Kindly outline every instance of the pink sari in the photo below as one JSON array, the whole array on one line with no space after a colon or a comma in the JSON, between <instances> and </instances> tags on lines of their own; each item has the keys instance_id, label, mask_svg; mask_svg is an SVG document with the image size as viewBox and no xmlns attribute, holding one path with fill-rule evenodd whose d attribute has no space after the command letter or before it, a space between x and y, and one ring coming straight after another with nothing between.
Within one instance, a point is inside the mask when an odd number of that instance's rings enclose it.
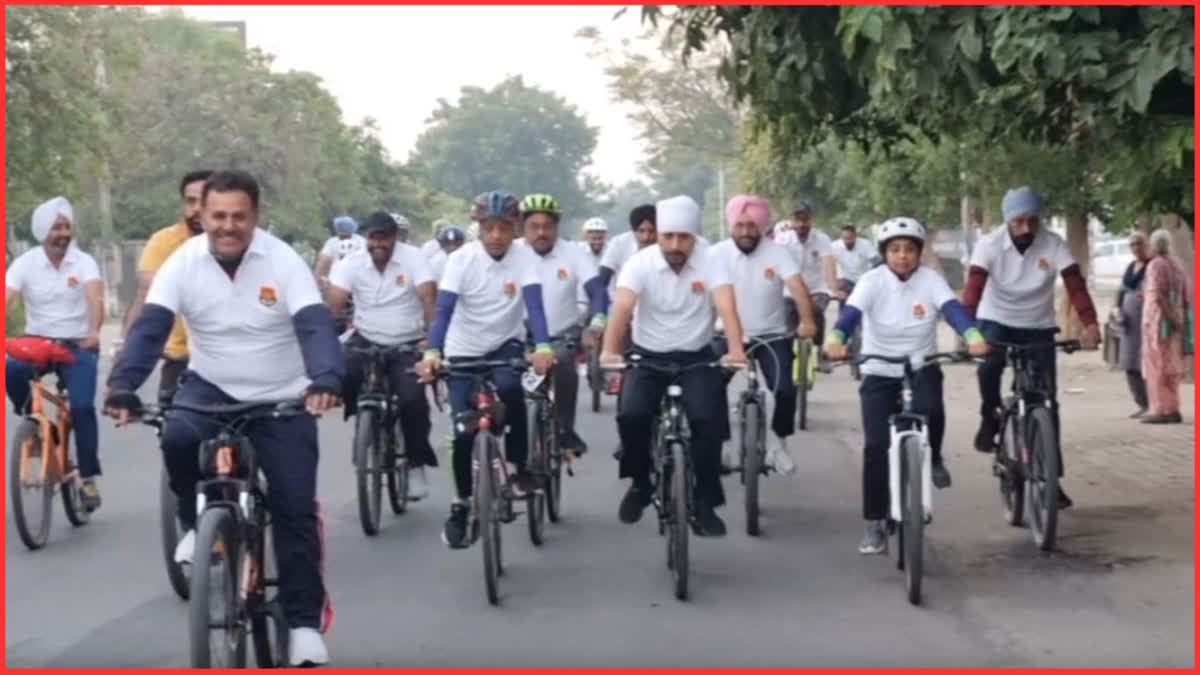
<instances>
[{"instance_id":1,"label":"pink sari","mask_svg":"<svg viewBox=\"0 0 1200 675\"><path fill-rule=\"evenodd\" d=\"M1182 324L1178 322L1173 330L1164 330L1164 319L1178 320L1183 316L1184 302L1192 302L1186 276L1178 262L1166 256L1156 256L1147 264L1144 288L1144 300L1142 322L1142 370L1147 386L1151 415L1169 415L1181 412L1178 389L1185 372L1183 356ZM1161 306L1165 302L1167 311Z\"/></svg>"}]
</instances>

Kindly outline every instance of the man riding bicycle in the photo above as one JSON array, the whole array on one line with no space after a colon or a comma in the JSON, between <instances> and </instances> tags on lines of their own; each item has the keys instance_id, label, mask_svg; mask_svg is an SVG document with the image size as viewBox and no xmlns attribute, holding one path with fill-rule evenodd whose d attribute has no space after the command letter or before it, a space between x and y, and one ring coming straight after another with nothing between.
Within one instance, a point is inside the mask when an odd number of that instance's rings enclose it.
<instances>
[{"instance_id":1,"label":"man riding bicycle","mask_svg":"<svg viewBox=\"0 0 1200 675\"><path fill-rule=\"evenodd\" d=\"M593 317L588 339L594 341L594 333L602 332L608 308L608 296L604 281L590 256L579 247L558 238L558 226L561 213L557 201L549 195L527 195L520 204L525 244L536 254L535 271L541 287L548 331L552 340L558 338L574 339L578 344L569 347L561 343L555 347L555 364L552 372L555 402L556 425L561 441L559 446L577 456L586 453L587 447L575 430L576 405L579 385L579 375L576 364L580 340L578 296L582 290L589 299L589 314Z\"/></svg>"},{"instance_id":2,"label":"man riding bicycle","mask_svg":"<svg viewBox=\"0 0 1200 675\"><path fill-rule=\"evenodd\" d=\"M792 217L776 237L775 242L787 247L796 259L802 277L809 291L816 322L815 340L818 345L825 339L825 314L833 288L837 288L836 269L830 237L822 231L813 229L811 217L812 208L806 201L800 200L794 205ZM788 314L788 326L793 330L797 327L799 319L794 302L785 302L785 310ZM822 354L819 359L821 371L828 373L829 369ZM791 290L785 287L783 293L785 298L791 298Z\"/></svg>"},{"instance_id":3,"label":"man riding bicycle","mask_svg":"<svg viewBox=\"0 0 1200 675\"><path fill-rule=\"evenodd\" d=\"M812 304L795 260L784 248L763 236L769 217L769 203L757 195L736 195L726 204L725 213L732 237L712 246L711 253L714 262L723 265L731 280L745 339L785 335L789 332L784 308L778 301L784 286L789 288L801 320L794 333L801 337L811 337L816 329ZM771 426L778 442L769 451L767 462L783 474L792 474L795 470L786 439L794 433L797 391L791 376L793 356L791 340L776 340L752 352L765 378L767 388L773 392L774 408Z\"/></svg>"},{"instance_id":4,"label":"man riding bicycle","mask_svg":"<svg viewBox=\"0 0 1200 675\"><path fill-rule=\"evenodd\" d=\"M343 386L346 419L357 412L357 398L364 376L364 357L357 351L370 346L392 347L409 346L413 352L393 356L389 361L388 376L392 390L400 398L398 414L410 471L409 498L418 500L428 495L424 466L437 467L437 459L429 440L431 426L429 405L424 389L409 372L419 359L418 349L432 320L436 289L432 271L418 249L399 242L398 225L391 214L376 211L365 223L366 249L352 254L334 264L330 272L330 286L327 297L333 315L343 313L351 295L357 297L355 326L345 345L345 376Z\"/></svg>"},{"instance_id":5,"label":"man riding bicycle","mask_svg":"<svg viewBox=\"0 0 1200 675\"><path fill-rule=\"evenodd\" d=\"M981 238L972 253L963 303L979 321L979 328L988 341L1015 344L1045 344L1046 348L1035 351L1032 355L1049 386L1052 400L1056 401L1056 350L1053 344L1057 325L1054 306L1055 276L1061 276L1066 293L1084 326L1080 341L1085 350L1097 348L1100 335L1096 312L1080 269L1063 238L1039 225L1043 202L1031 187L1023 186L1008 191L1002 201L1002 210L1007 226ZM1001 406L1001 378L1006 364L1004 350L995 350L978 369L981 420L973 444L979 452L991 453L995 449L1000 428L997 412ZM1059 485L1059 509L1068 508L1073 503Z\"/></svg>"},{"instance_id":6,"label":"man riding bicycle","mask_svg":"<svg viewBox=\"0 0 1200 675\"><path fill-rule=\"evenodd\" d=\"M441 248L429 259L435 282L440 281L449 255L463 246L466 242L466 235L462 229L454 225L450 225L443 229L438 235L436 242Z\"/></svg>"},{"instance_id":7,"label":"man riding bicycle","mask_svg":"<svg viewBox=\"0 0 1200 675\"><path fill-rule=\"evenodd\" d=\"M31 221L33 238L40 244L18 257L6 271L6 309L11 311L19 300L24 303L26 317L25 334L63 341L73 354L73 363L59 365L58 372L68 389L71 423L74 432L81 479L81 505L90 512L100 507L101 499L98 478L101 473L98 445L98 422L94 405L99 353L100 329L104 319L103 284L96 261L76 246L72 239L74 216L70 202L62 197L56 197L35 208ZM27 414L31 395L30 382L37 373L32 364L6 356L6 391L18 414Z\"/></svg>"},{"instance_id":8,"label":"man riding bicycle","mask_svg":"<svg viewBox=\"0 0 1200 675\"><path fill-rule=\"evenodd\" d=\"M535 255L526 247L513 244L520 215L517 197L496 190L479 195L473 203L473 217L480 225L480 240L469 243L449 258L439 288L429 347L419 369L426 382L440 368L443 352L452 365L456 359L519 359L524 355L525 315L537 346L529 361L540 375L549 371L553 361ZM502 367L492 374L504 407L508 431L506 435L506 457L515 467L513 491L521 495L535 488L534 481L525 464L528 449L524 394L518 373ZM450 548L465 548L471 544L468 525L473 435L455 432L452 462L456 494L441 537ZM451 376L448 381L449 400L453 415L472 409L471 377Z\"/></svg>"},{"instance_id":9,"label":"man riding bicycle","mask_svg":"<svg viewBox=\"0 0 1200 675\"><path fill-rule=\"evenodd\" d=\"M608 227L606 221L598 217L593 217L584 222L581 229L583 241L579 242L580 246L590 253L593 262L598 268L607 247L607 237Z\"/></svg>"},{"instance_id":10,"label":"man riding bicycle","mask_svg":"<svg viewBox=\"0 0 1200 675\"><path fill-rule=\"evenodd\" d=\"M844 225L841 229L839 240L832 243L831 250L836 266L836 285L833 289L832 297L843 304L852 291L859 278L872 267L871 262L874 256L868 245L859 245L857 231L853 225Z\"/></svg>"},{"instance_id":11,"label":"man riding bicycle","mask_svg":"<svg viewBox=\"0 0 1200 675\"><path fill-rule=\"evenodd\" d=\"M288 244L258 228L259 186L253 177L242 171L214 172L202 189L202 215L206 236L194 237L177 250L156 273L142 311L130 328L128 341L109 378L105 409L124 422L143 408L136 391L151 372L178 315L188 322L191 358L174 399L181 404L203 405L282 401L306 396L308 410L315 415L337 406L344 366L331 315L304 261ZM296 666L327 663L328 653L321 634L333 616L324 584L322 530L316 493L318 454L317 423L311 415L262 420L246 427L269 485L269 505L279 578L279 596L289 630L289 665ZM190 564L194 553L197 514L196 485L201 478L198 447L218 430L216 421L193 413L172 410L167 416L161 442L171 490L176 494L180 520L187 531L176 548L175 561Z\"/></svg>"},{"instance_id":12,"label":"man riding bicycle","mask_svg":"<svg viewBox=\"0 0 1200 675\"><path fill-rule=\"evenodd\" d=\"M724 325L728 343L727 363L744 363L746 359L733 288L723 266L705 251L696 251L701 212L695 201L684 195L658 202L656 206L659 243L635 254L621 270L601 358L602 364L622 364L621 347L632 322L633 351L650 360L683 366L700 364L717 359L712 347L714 306ZM691 450L695 472L693 529L697 536L716 537L725 535L725 525L714 510L724 503L720 464L721 437L728 411L723 404L725 384L720 372L711 368L691 368L677 379L683 390L683 405L691 432ZM654 495L650 479L652 422L671 377L645 368L629 371L616 418L623 451L620 458L619 477L633 479L619 507L619 518L624 523L637 523Z\"/></svg>"}]
</instances>

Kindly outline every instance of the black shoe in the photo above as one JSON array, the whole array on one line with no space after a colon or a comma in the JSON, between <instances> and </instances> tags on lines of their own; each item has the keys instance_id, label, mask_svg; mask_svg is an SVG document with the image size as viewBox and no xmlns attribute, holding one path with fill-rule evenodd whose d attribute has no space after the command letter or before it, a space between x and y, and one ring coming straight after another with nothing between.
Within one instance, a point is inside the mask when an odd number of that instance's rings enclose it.
<instances>
[{"instance_id":1,"label":"black shoe","mask_svg":"<svg viewBox=\"0 0 1200 675\"><path fill-rule=\"evenodd\" d=\"M999 432L999 424L993 415L986 415L981 417L981 421L974 440L974 446L977 451L987 453L993 453L996 447L996 438Z\"/></svg>"},{"instance_id":2,"label":"black shoe","mask_svg":"<svg viewBox=\"0 0 1200 675\"><path fill-rule=\"evenodd\" d=\"M724 537L726 534L726 528L725 524L712 507L710 507L699 504L695 507L695 512L691 520L691 523L694 534L698 537Z\"/></svg>"},{"instance_id":3,"label":"black shoe","mask_svg":"<svg viewBox=\"0 0 1200 675\"><path fill-rule=\"evenodd\" d=\"M1059 486L1058 493L1058 509L1061 511L1069 508L1073 506L1073 502L1064 491L1061 486Z\"/></svg>"},{"instance_id":4,"label":"black shoe","mask_svg":"<svg viewBox=\"0 0 1200 675\"><path fill-rule=\"evenodd\" d=\"M939 489L944 489L950 487L952 482L950 473L943 463L932 464L931 476L933 485Z\"/></svg>"},{"instance_id":5,"label":"black shoe","mask_svg":"<svg viewBox=\"0 0 1200 675\"><path fill-rule=\"evenodd\" d=\"M450 516L445 522L442 534L442 539L450 548L459 549L468 547L470 543L468 529L469 506L464 503L453 503L451 507Z\"/></svg>"},{"instance_id":6,"label":"black shoe","mask_svg":"<svg viewBox=\"0 0 1200 675\"><path fill-rule=\"evenodd\" d=\"M586 444L576 432L572 431L564 434L560 442L560 447L576 457L580 457L586 453L588 448Z\"/></svg>"},{"instance_id":7,"label":"black shoe","mask_svg":"<svg viewBox=\"0 0 1200 675\"><path fill-rule=\"evenodd\" d=\"M640 487L635 484L630 486L619 506L619 518L623 523L632 524L640 520L645 509L652 502L652 490L647 486Z\"/></svg>"}]
</instances>

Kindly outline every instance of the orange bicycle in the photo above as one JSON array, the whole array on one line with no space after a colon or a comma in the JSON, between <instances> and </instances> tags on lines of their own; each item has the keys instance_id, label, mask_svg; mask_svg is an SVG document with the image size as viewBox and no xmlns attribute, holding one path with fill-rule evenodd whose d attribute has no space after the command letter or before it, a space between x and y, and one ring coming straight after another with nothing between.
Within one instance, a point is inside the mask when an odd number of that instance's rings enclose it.
<instances>
[{"instance_id":1,"label":"orange bicycle","mask_svg":"<svg viewBox=\"0 0 1200 675\"><path fill-rule=\"evenodd\" d=\"M37 363L30 389L30 412L20 421L12 438L9 473L10 487L14 519L20 539L32 551L45 546L49 533L55 492L60 492L67 518L75 527L88 524L90 513L83 506L80 491L82 482L70 441L71 434L70 411L65 382L60 376L54 393L41 380L43 376L54 371L63 361L59 360L52 363ZM41 516L33 519L26 511L26 506L32 506L40 501Z\"/></svg>"}]
</instances>

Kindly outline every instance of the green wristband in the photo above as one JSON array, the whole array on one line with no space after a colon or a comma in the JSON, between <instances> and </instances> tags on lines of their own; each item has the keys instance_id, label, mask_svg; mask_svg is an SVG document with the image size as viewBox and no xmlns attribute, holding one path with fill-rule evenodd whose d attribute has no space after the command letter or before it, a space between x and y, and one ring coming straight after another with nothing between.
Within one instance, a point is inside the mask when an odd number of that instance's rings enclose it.
<instances>
[{"instance_id":1,"label":"green wristband","mask_svg":"<svg viewBox=\"0 0 1200 675\"><path fill-rule=\"evenodd\" d=\"M440 350L433 348L429 348L424 353L424 359L427 360L435 359L439 359L441 356Z\"/></svg>"},{"instance_id":2,"label":"green wristband","mask_svg":"<svg viewBox=\"0 0 1200 675\"><path fill-rule=\"evenodd\" d=\"M834 329L828 334L826 341L826 345L831 346L840 346L845 344L845 337L841 330Z\"/></svg>"},{"instance_id":3,"label":"green wristband","mask_svg":"<svg viewBox=\"0 0 1200 675\"><path fill-rule=\"evenodd\" d=\"M534 352L536 354L553 354L552 346L548 343L540 343L536 345Z\"/></svg>"},{"instance_id":4,"label":"green wristband","mask_svg":"<svg viewBox=\"0 0 1200 675\"><path fill-rule=\"evenodd\" d=\"M972 326L963 333L963 337L968 345L975 345L984 344L986 341L980 330L976 327Z\"/></svg>"}]
</instances>

